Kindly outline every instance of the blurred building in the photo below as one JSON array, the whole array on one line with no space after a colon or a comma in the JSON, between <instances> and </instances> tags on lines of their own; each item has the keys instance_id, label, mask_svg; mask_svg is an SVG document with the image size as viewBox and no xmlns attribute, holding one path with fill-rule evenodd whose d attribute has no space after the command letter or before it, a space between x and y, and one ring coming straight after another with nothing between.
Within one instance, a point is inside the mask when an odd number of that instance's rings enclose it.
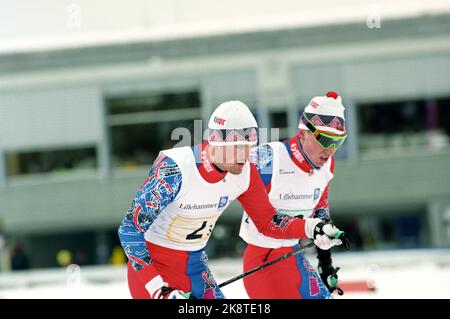
<instances>
[{"instance_id":1,"label":"blurred building","mask_svg":"<svg viewBox=\"0 0 450 319\"><path fill-rule=\"evenodd\" d=\"M301 13L297 1L288 1L299 14L282 19L246 19L252 8L246 6L232 25L214 19L215 10L205 22L194 9L184 16L175 3L163 5L164 14L173 20L152 20L153 31L120 32L120 15L114 16L119 26L110 32L99 30L91 37L76 29L70 36L25 43L11 41L0 50L0 215L7 238L19 238L34 267L52 266L59 250L68 249L74 252L74 263L96 263L96 252L117 246L116 230L159 150L175 145L186 130L177 131L172 135L173 129L181 127L192 133L184 144L200 143L203 128L193 121L202 118L206 124L212 110L221 102L232 99L242 100L251 107L261 127L280 128L280 139L295 133L300 112L313 96L336 90L343 98L348 120L349 137L345 147L337 153L336 175L330 187L330 200L335 221L349 231L357 248L450 246L450 7L440 0L410 7L388 8L386 15L352 1L345 2L355 11L309 8ZM211 256L238 246L237 236L241 213L237 203L225 212L219 222L226 230L211 239ZM223 247L224 234L232 234L228 247ZM83 1L74 1L83 18ZM262 1L263 8L270 13L270 3ZM175 23L177 17L186 23ZM266 142L271 136L260 136ZM14 24L13 16L6 23Z\"/></svg>"}]
</instances>

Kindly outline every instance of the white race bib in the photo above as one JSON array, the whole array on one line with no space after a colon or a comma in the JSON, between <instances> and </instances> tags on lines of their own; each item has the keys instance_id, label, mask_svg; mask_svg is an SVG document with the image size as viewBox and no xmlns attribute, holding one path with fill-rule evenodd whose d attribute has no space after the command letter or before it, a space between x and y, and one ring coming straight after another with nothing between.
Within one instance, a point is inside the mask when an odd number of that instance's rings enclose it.
<instances>
[{"instance_id":1,"label":"white race bib","mask_svg":"<svg viewBox=\"0 0 450 319\"><path fill-rule=\"evenodd\" d=\"M167 238L175 242L184 243L198 243L203 242L208 240L210 236L215 224L217 220L220 215L213 216L208 216L196 218L188 218L181 216L176 216L172 221L167 230Z\"/></svg>"}]
</instances>

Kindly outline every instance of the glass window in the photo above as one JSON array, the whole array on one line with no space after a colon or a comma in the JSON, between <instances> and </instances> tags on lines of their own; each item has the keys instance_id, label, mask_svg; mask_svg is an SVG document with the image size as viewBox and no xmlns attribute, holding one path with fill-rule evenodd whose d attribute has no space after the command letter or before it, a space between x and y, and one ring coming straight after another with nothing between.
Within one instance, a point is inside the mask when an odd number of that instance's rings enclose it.
<instances>
[{"instance_id":1,"label":"glass window","mask_svg":"<svg viewBox=\"0 0 450 319\"><path fill-rule=\"evenodd\" d=\"M288 138L288 116L286 111L282 110L280 111L273 111L269 113L270 127L272 129L278 129L279 131L279 140L284 140Z\"/></svg>"},{"instance_id":2,"label":"glass window","mask_svg":"<svg viewBox=\"0 0 450 319\"><path fill-rule=\"evenodd\" d=\"M450 136L450 98L444 98L436 100L438 109L437 120L438 128L441 128L444 133L448 136Z\"/></svg>"},{"instance_id":3,"label":"glass window","mask_svg":"<svg viewBox=\"0 0 450 319\"><path fill-rule=\"evenodd\" d=\"M188 129L191 134L191 138L188 144L193 145L194 120L186 120L184 121L170 121L158 123L140 124L121 126L114 126L111 130L111 135L113 159L113 167L130 168L143 165L151 165L156 158L160 150L172 148L179 140L171 140L171 135L174 129L181 127Z\"/></svg>"},{"instance_id":4,"label":"glass window","mask_svg":"<svg viewBox=\"0 0 450 319\"><path fill-rule=\"evenodd\" d=\"M65 171L80 169L91 169L96 168L96 151L93 146L84 148L63 150L28 151L7 152L6 155L7 175L11 176Z\"/></svg>"},{"instance_id":5,"label":"glass window","mask_svg":"<svg viewBox=\"0 0 450 319\"><path fill-rule=\"evenodd\" d=\"M198 92L187 92L185 93L169 93L139 96L134 96L119 98L111 98L107 100L108 109L110 115L119 114L125 114L142 112L155 111L174 109L197 108L200 103L199 99L200 99Z\"/></svg>"},{"instance_id":6,"label":"glass window","mask_svg":"<svg viewBox=\"0 0 450 319\"><path fill-rule=\"evenodd\" d=\"M284 128L288 126L288 120L286 111L274 111L276 112L271 112L270 115L271 127L273 127Z\"/></svg>"},{"instance_id":7,"label":"glass window","mask_svg":"<svg viewBox=\"0 0 450 319\"><path fill-rule=\"evenodd\" d=\"M183 139L183 145L194 145L194 120L201 118L200 99L199 91L195 92L188 92L152 94L147 96L130 96L121 98L107 99L109 124L110 130L111 148L113 159L113 167L130 168L147 165L151 165L156 158L160 150L171 148ZM172 136L176 128L182 128L185 133L189 132L188 136ZM137 114L144 111L145 114Z\"/></svg>"},{"instance_id":8,"label":"glass window","mask_svg":"<svg viewBox=\"0 0 450 319\"><path fill-rule=\"evenodd\" d=\"M358 110L359 115L360 129L361 133L386 133L390 134L403 132L408 133L416 132L425 130L425 110L423 101L413 101L409 102L377 103L361 105Z\"/></svg>"},{"instance_id":9,"label":"glass window","mask_svg":"<svg viewBox=\"0 0 450 319\"><path fill-rule=\"evenodd\" d=\"M424 149L441 149L448 148L450 139L450 98L444 98L442 99L412 100L408 101L384 102L362 104L358 106L358 124L360 132L359 139L360 148L362 152L375 151L381 148L387 150Z\"/></svg>"}]
</instances>

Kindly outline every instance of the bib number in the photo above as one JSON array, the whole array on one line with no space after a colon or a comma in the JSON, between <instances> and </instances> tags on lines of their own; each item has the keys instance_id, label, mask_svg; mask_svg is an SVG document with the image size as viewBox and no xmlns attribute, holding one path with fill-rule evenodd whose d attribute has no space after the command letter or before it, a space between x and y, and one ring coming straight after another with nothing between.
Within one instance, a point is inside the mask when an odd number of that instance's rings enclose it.
<instances>
[{"instance_id":1,"label":"bib number","mask_svg":"<svg viewBox=\"0 0 450 319\"><path fill-rule=\"evenodd\" d=\"M200 233L199 232L203 230L206 226L207 225L207 221L203 221L202 226L190 234L189 233L186 237L187 240L193 240L198 239L202 237L202 234Z\"/></svg>"},{"instance_id":2,"label":"bib number","mask_svg":"<svg viewBox=\"0 0 450 319\"><path fill-rule=\"evenodd\" d=\"M193 243L199 243L208 240L211 234L217 220L218 216L205 217L201 218L189 218L177 216L172 222L167 232L167 237L171 240L176 242Z\"/></svg>"}]
</instances>

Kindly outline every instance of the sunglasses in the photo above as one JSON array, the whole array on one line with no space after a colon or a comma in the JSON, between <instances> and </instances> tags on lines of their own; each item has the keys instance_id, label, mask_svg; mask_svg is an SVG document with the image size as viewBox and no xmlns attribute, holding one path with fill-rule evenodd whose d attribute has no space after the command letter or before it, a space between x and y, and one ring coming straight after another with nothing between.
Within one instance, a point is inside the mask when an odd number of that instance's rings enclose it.
<instances>
[{"instance_id":1,"label":"sunglasses","mask_svg":"<svg viewBox=\"0 0 450 319\"><path fill-rule=\"evenodd\" d=\"M318 130L310 121L307 117L303 114L301 118L302 122L313 134L317 143L324 149L328 149L333 146L336 150L340 148L343 144L348 134L345 133L341 135L332 135L329 133Z\"/></svg>"}]
</instances>

